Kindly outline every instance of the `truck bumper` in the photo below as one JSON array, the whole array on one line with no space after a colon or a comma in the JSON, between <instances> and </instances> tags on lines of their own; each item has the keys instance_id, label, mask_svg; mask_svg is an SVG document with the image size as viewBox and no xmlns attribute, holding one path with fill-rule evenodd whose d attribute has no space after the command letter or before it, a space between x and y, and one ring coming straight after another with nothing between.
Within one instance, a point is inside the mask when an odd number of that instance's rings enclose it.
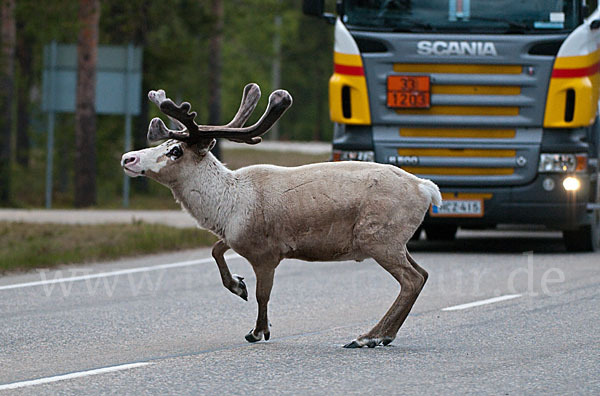
<instances>
[{"instance_id":1,"label":"truck bumper","mask_svg":"<svg viewBox=\"0 0 600 396\"><path fill-rule=\"evenodd\" d=\"M429 212L424 222L425 225L442 224L454 224L460 226L486 227L501 224L538 224L561 230L575 229L579 226L589 224L588 206L590 190L589 174L577 174L581 187L576 191L567 191L563 188L562 181L569 175L541 174L536 177L532 183L526 185L509 187L465 188L440 186L441 191L446 199L460 198L460 194L491 194L491 198L484 198L484 212L482 217L449 217L433 216ZM545 189L543 183L548 177L554 181L554 187L550 192Z\"/></svg>"}]
</instances>

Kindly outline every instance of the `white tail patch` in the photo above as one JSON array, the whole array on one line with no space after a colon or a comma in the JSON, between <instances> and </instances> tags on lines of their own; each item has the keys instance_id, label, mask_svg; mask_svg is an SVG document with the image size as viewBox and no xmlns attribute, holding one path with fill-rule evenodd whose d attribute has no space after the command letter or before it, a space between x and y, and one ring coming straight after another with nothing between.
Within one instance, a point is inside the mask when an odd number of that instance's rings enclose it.
<instances>
[{"instance_id":1,"label":"white tail patch","mask_svg":"<svg viewBox=\"0 0 600 396\"><path fill-rule=\"evenodd\" d=\"M419 188L425 195L430 197L431 203L436 206L440 206L442 203L442 197L440 192L438 186L429 180L424 180L422 179L419 185Z\"/></svg>"}]
</instances>

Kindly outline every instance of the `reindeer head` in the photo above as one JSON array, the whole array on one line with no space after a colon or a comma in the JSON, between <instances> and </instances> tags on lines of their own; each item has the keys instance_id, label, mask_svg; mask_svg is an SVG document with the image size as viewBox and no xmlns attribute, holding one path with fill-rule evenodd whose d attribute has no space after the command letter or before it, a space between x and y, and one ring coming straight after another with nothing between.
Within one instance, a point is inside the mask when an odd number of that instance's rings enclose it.
<instances>
[{"instance_id":1,"label":"reindeer head","mask_svg":"<svg viewBox=\"0 0 600 396\"><path fill-rule=\"evenodd\" d=\"M222 126L211 126L199 125L195 123L196 112L190 112L192 106L187 102L177 105L161 90L148 92L149 99L158 106L160 110L180 126L181 130L170 130L160 118L154 118L150 123L147 137L150 142L154 142L169 139L160 145L142 150L127 153L122 156L121 164L126 174L132 177L147 176L163 184L168 185L174 182L179 176L181 167L185 164L195 166L199 164L214 146L216 138L225 138L238 143L257 144L262 140L260 136L266 133L292 104L292 98L286 90L277 90L271 93L266 111L257 123L248 127L243 127L255 108L260 97L260 90L257 84L249 84L245 87L239 110L229 124Z\"/></svg>"}]
</instances>

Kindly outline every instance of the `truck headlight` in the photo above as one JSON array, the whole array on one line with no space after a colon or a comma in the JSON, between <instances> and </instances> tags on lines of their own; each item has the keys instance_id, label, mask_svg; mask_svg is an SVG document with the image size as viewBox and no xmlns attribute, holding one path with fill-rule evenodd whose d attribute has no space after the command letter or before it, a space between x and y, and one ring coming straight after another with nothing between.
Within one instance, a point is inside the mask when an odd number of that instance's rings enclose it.
<instances>
[{"instance_id":1,"label":"truck headlight","mask_svg":"<svg viewBox=\"0 0 600 396\"><path fill-rule=\"evenodd\" d=\"M578 178L569 176L570 177L566 177L563 181L563 186L566 191L577 191L582 186Z\"/></svg>"},{"instance_id":2,"label":"truck headlight","mask_svg":"<svg viewBox=\"0 0 600 396\"><path fill-rule=\"evenodd\" d=\"M538 172L543 173L551 172L568 173L585 170L587 167L587 154L574 154L542 153L540 155L540 159L538 168Z\"/></svg>"},{"instance_id":3,"label":"truck headlight","mask_svg":"<svg viewBox=\"0 0 600 396\"><path fill-rule=\"evenodd\" d=\"M333 150L332 155L332 161L357 161L374 162L374 151L355 151L337 150Z\"/></svg>"}]
</instances>

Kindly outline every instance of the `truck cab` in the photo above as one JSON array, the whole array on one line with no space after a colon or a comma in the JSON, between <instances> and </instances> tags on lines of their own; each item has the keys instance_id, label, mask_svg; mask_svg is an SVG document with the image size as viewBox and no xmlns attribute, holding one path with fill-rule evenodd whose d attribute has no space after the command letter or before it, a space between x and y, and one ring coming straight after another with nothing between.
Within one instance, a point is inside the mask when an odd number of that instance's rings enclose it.
<instances>
[{"instance_id":1,"label":"truck cab","mask_svg":"<svg viewBox=\"0 0 600 396\"><path fill-rule=\"evenodd\" d=\"M566 248L571 251L592 251L600 248L600 193L598 180L600 133L598 118L600 86L600 11L595 3L586 5L580 0L495 0L434 0L421 2L406 0L338 0L336 15L323 13L323 0L304 0L304 13L320 16L334 24L333 74L329 83L329 115L334 123L333 160L375 161L399 167L438 184L445 200L441 207L432 207L423 224L428 239L453 239L458 227L488 228L501 224L535 224L562 231Z\"/></svg>"}]
</instances>

